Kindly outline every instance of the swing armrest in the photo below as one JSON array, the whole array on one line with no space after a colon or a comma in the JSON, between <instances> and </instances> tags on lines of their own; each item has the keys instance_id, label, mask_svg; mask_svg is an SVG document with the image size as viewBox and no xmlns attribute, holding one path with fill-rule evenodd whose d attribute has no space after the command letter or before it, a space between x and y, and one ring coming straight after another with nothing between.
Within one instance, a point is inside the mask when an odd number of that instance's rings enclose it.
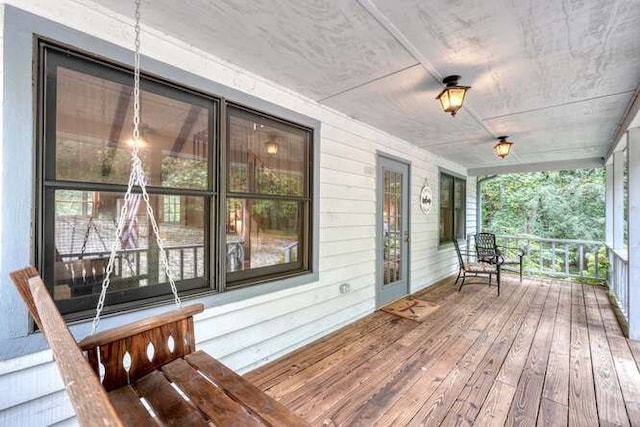
<instances>
[{"instance_id":1,"label":"swing armrest","mask_svg":"<svg viewBox=\"0 0 640 427\"><path fill-rule=\"evenodd\" d=\"M123 425L101 384L74 340L37 271L32 266L22 270L11 273L11 277L45 337L52 351L57 366L79 422L83 426L119 426Z\"/></svg>"},{"instance_id":2,"label":"swing armrest","mask_svg":"<svg viewBox=\"0 0 640 427\"><path fill-rule=\"evenodd\" d=\"M89 336L80 341L78 345L84 352L106 344L146 332L165 325L193 317L193 315L200 313L204 310L203 304L199 303L180 308L176 310L116 327Z\"/></svg>"}]
</instances>

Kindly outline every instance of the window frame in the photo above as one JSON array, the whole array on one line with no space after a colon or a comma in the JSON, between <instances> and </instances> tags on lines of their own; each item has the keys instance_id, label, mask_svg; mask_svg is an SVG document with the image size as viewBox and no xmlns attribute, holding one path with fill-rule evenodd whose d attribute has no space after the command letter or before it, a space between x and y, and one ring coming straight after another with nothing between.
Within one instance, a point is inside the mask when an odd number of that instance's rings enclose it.
<instances>
[{"instance_id":1,"label":"window frame","mask_svg":"<svg viewBox=\"0 0 640 427\"><path fill-rule=\"evenodd\" d=\"M127 78L134 75L132 69L75 49L61 46L55 42L37 39L38 58L37 83L38 87L37 114L38 141L36 151L38 167L37 172L36 243L36 263L52 295L55 262L51 256L45 256L55 252L55 193L59 190L66 190L125 193L127 184L94 182L57 179L56 174L56 105L57 83L47 82L49 70L60 66L95 77L118 83L132 83ZM208 126L212 134L209 138L210 149L207 154L208 177L206 189L187 189L154 185L147 185L149 195L188 196L202 198L204 203L203 234L203 277L176 281L180 294L185 296L215 290L216 281L212 279L212 247L210 243L215 232L211 225L218 196L213 171L217 156L216 152L220 113L220 100L210 96L141 72L141 89L159 95L185 102L198 101L194 104L209 109ZM156 304L172 298L169 283L133 288L123 292L109 294L105 314L130 310L142 306ZM67 320L87 319L93 315L98 296L93 294L76 297L66 300L57 300L56 305ZM134 193L140 193L139 189L134 188Z\"/></svg>"},{"instance_id":2,"label":"window frame","mask_svg":"<svg viewBox=\"0 0 640 427\"><path fill-rule=\"evenodd\" d=\"M308 273L311 268L310 264L313 242L311 230L312 194L313 177L312 170L313 130L305 126L282 119L266 113L255 110L233 102L226 102L225 122L226 130L230 129L230 121L234 110L241 116L252 116L257 119L263 119L299 129L307 134L303 170L307 172L304 179L302 196L286 196L255 192L230 191L228 187L230 170L229 151L231 147L231 132L226 132L225 140L222 144L226 159L224 163L224 189L219 192L222 194L220 212L226 212L228 199L262 200L277 201L295 201L303 208L297 213L301 218L301 230L298 236L299 240L298 258L295 262L278 264L233 272L225 271L224 290L231 290L254 285L282 277L291 277ZM226 240L224 234L220 234L220 245L226 245Z\"/></svg>"},{"instance_id":3,"label":"window frame","mask_svg":"<svg viewBox=\"0 0 640 427\"><path fill-rule=\"evenodd\" d=\"M317 156L319 138L317 132L320 122L302 123L269 113L264 110L240 103L147 73L142 71L141 79L171 91L186 92L213 102L213 112L209 123L213 133L209 138L211 148L208 153L208 188L204 190L179 189L157 186L148 186L149 194L166 194L172 196L200 196L205 197L205 286L197 286L184 282L189 287L179 293L184 297L228 294L219 299L220 303L238 300L318 279L317 201L318 193L317 179L318 169L314 161ZM280 264L239 272L227 282L228 274L225 267L226 239L224 227L226 219L226 201L228 197L290 200L276 196L229 192L226 186L228 169L227 164L229 108L242 110L250 114L304 130L308 134L305 158L304 197L300 197L301 217L300 247L296 264L292 269L290 263ZM54 41L38 37L35 41L37 48L37 109L36 180L37 184L35 210L35 263L44 276L51 277L52 262L46 262L45 253L51 253L51 246L55 244L52 225L55 221L53 205L54 200L49 200L48 191L54 194L56 188L90 191L125 191L126 185L103 183L89 183L58 180L58 188L54 185L48 171L55 170L55 156L46 155L48 145L55 145L55 138L47 138L47 132L56 132L47 128L44 82L46 78L45 49L72 56L80 62L89 61L101 72L87 74L101 78L113 71L132 75L132 68L74 47L66 46ZM151 295L143 288L140 297L107 306L105 314L134 311L168 302L171 294ZM91 308L71 310L62 310L66 319L71 321L87 319L93 314ZM228 297L232 292L237 296Z\"/></svg>"},{"instance_id":4,"label":"window frame","mask_svg":"<svg viewBox=\"0 0 640 427\"><path fill-rule=\"evenodd\" d=\"M439 169L438 205L438 238L439 246L448 246L452 244L454 239L466 239L467 236L466 227L467 214L466 209L466 204L467 178L447 170ZM450 212L451 229L450 231L452 238L450 239L442 238L441 228L442 224L442 207L441 203L442 197L443 177L451 180L451 186L449 195L449 199L451 203ZM463 216L462 221L462 230L457 230L456 224L458 219L456 215L457 207L455 201L455 191L456 183L461 183L463 187L462 192L462 207L459 209Z\"/></svg>"}]
</instances>

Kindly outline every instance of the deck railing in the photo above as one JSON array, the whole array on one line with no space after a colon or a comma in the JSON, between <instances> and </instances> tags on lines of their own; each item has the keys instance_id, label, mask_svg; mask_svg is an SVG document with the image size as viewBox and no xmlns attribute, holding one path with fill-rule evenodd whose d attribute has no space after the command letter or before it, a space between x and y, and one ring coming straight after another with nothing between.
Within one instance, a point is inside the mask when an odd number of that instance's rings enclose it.
<instances>
[{"instance_id":1,"label":"deck railing","mask_svg":"<svg viewBox=\"0 0 640 427\"><path fill-rule=\"evenodd\" d=\"M555 277L579 277L587 279L594 279L607 280L610 262L607 256L606 243L599 241L543 238L527 236L519 236L499 235L496 236L498 245L514 248L519 248L524 251L523 268L526 275L539 275ZM506 254L512 258L514 254Z\"/></svg>"},{"instance_id":2,"label":"deck railing","mask_svg":"<svg viewBox=\"0 0 640 427\"><path fill-rule=\"evenodd\" d=\"M629 304L628 296L629 294L628 265L628 256L626 251L616 250L608 247L607 249L609 262L611 266L609 273L608 283L609 289L620 311L628 322Z\"/></svg>"}]
</instances>

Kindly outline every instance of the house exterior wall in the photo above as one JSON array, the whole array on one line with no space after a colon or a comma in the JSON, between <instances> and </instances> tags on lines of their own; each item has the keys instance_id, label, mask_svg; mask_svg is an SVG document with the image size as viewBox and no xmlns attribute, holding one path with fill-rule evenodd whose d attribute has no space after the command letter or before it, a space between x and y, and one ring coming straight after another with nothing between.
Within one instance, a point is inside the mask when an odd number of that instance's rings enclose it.
<instances>
[{"instance_id":1,"label":"house exterior wall","mask_svg":"<svg viewBox=\"0 0 640 427\"><path fill-rule=\"evenodd\" d=\"M375 308L375 165L378 152L405 159L411 163L411 267L411 293L424 288L455 271L457 267L452 246L438 248L438 188L440 167L465 175L465 169L397 138L355 120L151 29L143 27L142 53L148 57L312 118L321 123L319 167L319 280L275 292L209 308L195 319L197 346L239 372L245 372L291 351L372 312ZM73 412L49 351L44 350L0 361L0 390L5 391L0 401L0 426L64 424L73 422ZM30 227L33 198L32 191L20 192L18 203L7 205L17 180L32 182L32 159L19 158L12 146L18 142L6 139L5 122L11 119L12 102L3 89L0 129L4 138L0 155L0 199L3 204L0 215L4 216L7 209L26 217L22 223L10 228L1 219L0 288L11 288L7 273L28 263L31 258L32 237ZM7 24L5 18L14 7L127 49L132 45L133 33L131 21L84 0L11 0L0 8L4 36ZM467 220L468 234L475 232L475 178L467 182ZM434 205L430 215L424 215L418 207L418 196L425 179L433 189ZM16 307L17 296L3 299L0 309L24 313L24 307ZM346 282L351 285L350 293L340 294L339 285ZM0 69L1 83L5 88L4 69ZM4 336L10 338L16 332L6 331ZM30 133L33 124L23 123ZM10 54L2 43L2 54Z\"/></svg>"}]
</instances>

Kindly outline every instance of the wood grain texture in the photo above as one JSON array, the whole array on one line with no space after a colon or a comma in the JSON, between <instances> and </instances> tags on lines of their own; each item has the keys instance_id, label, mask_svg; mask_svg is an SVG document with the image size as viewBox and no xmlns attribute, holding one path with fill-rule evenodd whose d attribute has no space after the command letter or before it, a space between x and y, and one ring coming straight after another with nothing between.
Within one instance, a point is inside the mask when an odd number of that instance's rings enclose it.
<instances>
[{"instance_id":1,"label":"wood grain texture","mask_svg":"<svg viewBox=\"0 0 640 427\"><path fill-rule=\"evenodd\" d=\"M598 416L592 368L592 361L590 353L588 332L582 286L574 283L572 289L572 318L570 366L571 372L569 386L569 424L573 426L587 426L598 425Z\"/></svg>"},{"instance_id":2,"label":"wood grain texture","mask_svg":"<svg viewBox=\"0 0 640 427\"><path fill-rule=\"evenodd\" d=\"M153 372L138 380L133 386L140 395L144 396L160 419L168 426L208 426L209 424L202 414L191 402L184 399L161 372L157 371Z\"/></svg>"},{"instance_id":3,"label":"wood grain texture","mask_svg":"<svg viewBox=\"0 0 640 427\"><path fill-rule=\"evenodd\" d=\"M80 424L84 426L121 426L122 423L108 397L90 366L87 362L58 311L44 283L34 268L30 267L10 274L14 283L24 297L28 307L34 317L38 319L38 323L50 346L63 382L68 393Z\"/></svg>"},{"instance_id":4,"label":"wood grain texture","mask_svg":"<svg viewBox=\"0 0 640 427\"><path fill-rule=\"evenodd\" d=\"M251 410L267 423L275 425L298 426L308 426L308 424L284 406L248 382L240 376L222 364L201 351L196 352L188 355L184 358L193 368L201 372L204 376L222 389L236 400L241 401L243 405Z\"/></svg>"},{"instance_id":5,"label":"wood grain texture","mask_svg":"<svg viewBox=\"0 0 640 427\"><path fill-rule=\"evenodd\" d=\"M259 417L253 414L239 402L226 395L223 390L209 381L190 365L181 358L162 366L162 371L169 380L177 385L201 411L207 415L216 425L233 427L252 426L265 426Z\"/></svg>"},{"instance_id":6,"label":"wood grain texture","mask_svg":"<svg viewBox=\"0 0 640 427\"><path fill-rule=\"evenodd\" d=\"M409 425L524 425L553 426L582 425L569 418L569 404L579 407L585 402L570 399L582 399L586 392L570 394L570 359L591 352L585 302L581 285L576 285L576 295L572 299L572 284L550 280L525 278L520 286L517 276L505 275L504 295L496 299L495 290L484 286L470 286L468 295L450 295L441 300L441 314L404 331L400 328L390 332L396 341L365 361L348 356L353 348L346 342L325 358L332 360L340 354L340 363L328 364L321 359L316 365L326 367L328 372L302 380L304 372L292 373L275 381L290 382L298 375L303 383L290 394L285 392L282 398L290 408L304 415L314 425L357 425L370 426ZM627 407L628 418L619 423L634 425L634 373L639 376L626 339L613 335L620 330L607 307L599 307L622 392L615 403ZM377 346L381 335L377 328L365 333L366 325L358 323L358 340L370 339L370 345ZM599 425L598 407L595 398L600 383L591 380L593 421ZM572 348L572 328L583 328L587 334L575 336ZM369 318L371 322L389 314L379 312ZM630 371L631 382L620 377ZM303 354L309 354L314 348L311 343ZM589 359L588 370L598 369ZM297 363L295 357L287 360L290 365ZM582 311L582 315L572 315L572 311ZM613 342L627 350L617 349ZM428 298L428 291L420 296Z\"/></svg>"},{"instance_id":7,"label":"wood grain texture","mask_svg":"<svg viewBox=\"0 0 640 427\"><path fill-rule=\"evenodd\" d=\"M526 293L515 308L512 315L471 377L454 403L443 421L442 425L449 426L464 424L472 425L494 382L510 348L515 336L519 330L531 304L537 294L545 288L530 286L526 288Z\"/></svg>"},{"instance_id":8,"label":"wood grain texture","mask_svg":"<svg viewBox=\"0 0 640 427\"><path fill-rule=\"evenodd\" d=\"M625 338L615 316L612 310L609 298L604 290L600 288L594 289L604 326L615 368L620 385L629 419L634 426L640 425L640 370L636 359L634 359L632 349L634 342Z\"/></svg>"},{"instance_id":9,"label":"wood grain texture","mask_svg":"<svg viewBox=\"0 0 640 427\"><path fill-rule=\"evenodd\" d=\"M629 426L629 421L613 360L596 297L592 286L583 286L591 354L598 415L601 425Z\"/></svg>"},{"instance_id":10,"label":"wood grain texture","mask_svg":"<svg viewBox=\"0 0 640 427\"><path fill-rule=\"evenodd\" d=\"M539 323L522 373L519 378L515 396L510 409L506 423L510 425L531 425L535 424L538 414L550 349L552 344L552 340L560 290L557 286L549 291Z\"/></svg>"},{"instance_id":11,"label":"wood grain texture","mask_svg":"<svg viewBox=\"0 0 640 427\"><path fill-rule=\"evenodd\" d=\"M130 386L125 386L107 393L113 405L122 419L123 423L128 426L146 426L163 425L157 418L152 416L142 403L134 388Z\"/></svg>"}]
</instances>

